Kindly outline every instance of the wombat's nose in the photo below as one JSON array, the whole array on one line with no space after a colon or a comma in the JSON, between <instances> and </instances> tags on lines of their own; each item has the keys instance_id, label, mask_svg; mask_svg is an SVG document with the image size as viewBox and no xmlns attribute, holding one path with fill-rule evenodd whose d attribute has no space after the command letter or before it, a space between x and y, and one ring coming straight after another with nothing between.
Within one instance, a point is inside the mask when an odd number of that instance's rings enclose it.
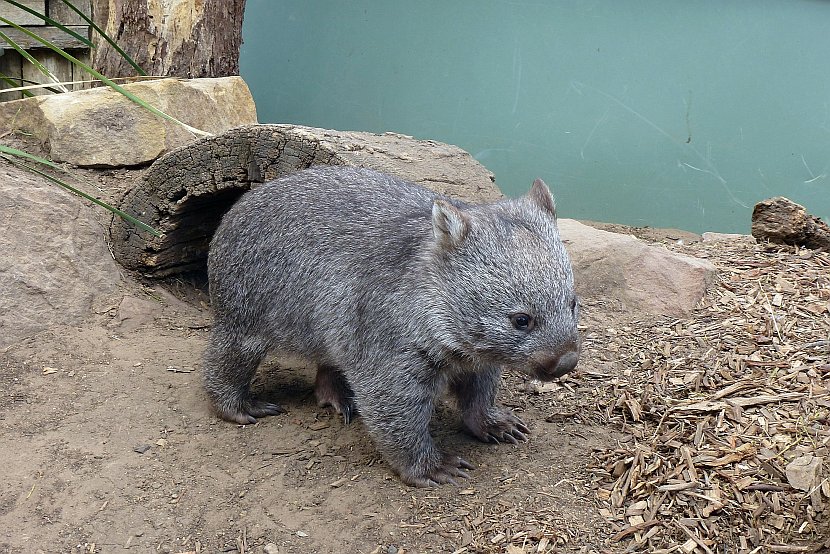
<instances>
[{"instance_id":1,"label":"wombat's nose","mask_svg":"<svg viewBox=\"0 0 830 554\"><path fill-rule=\"evenodd\" d=\"M553 369L552 373L554 377L558 377L570 372L575 369L576 365L577 365L579 356L577 351L570 351L559 357Z\"/></svg>"},{"instance_id":2,"label":"wombat's nose","mask_svg":"<svg viewBox=\"0 0 830 554\"><path fill-rule=\"evenodd\" d=\"M579 357L579 351L578 347L574 347L559 354L550 355L534 362L535 376L539 379L545 381L560 377L574 370L577 365Z\"/></svg>"}]
</instances>

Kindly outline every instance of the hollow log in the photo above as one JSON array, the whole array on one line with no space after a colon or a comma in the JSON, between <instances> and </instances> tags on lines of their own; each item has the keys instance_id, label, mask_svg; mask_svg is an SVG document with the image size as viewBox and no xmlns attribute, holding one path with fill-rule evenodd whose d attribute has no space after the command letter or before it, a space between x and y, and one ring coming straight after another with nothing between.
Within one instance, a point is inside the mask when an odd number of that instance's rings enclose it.
<instances>
[{"instance_id":1,"label":"hollow log","mask_svg":"<svg viewBox=\"0 0 830 554\"><path fill-rule=\"evenodd\" d=\"M318 164L365 167L380 170L423 185L442 194L470 201L496 200L501 197L492 174L460 148L438 142L418 140L403 135L334 131L291 125L254 125L231 130L221 135L200 140L166 154L155 162L136 185L125 193L118 204L120 209L152 226L163 234L160 238L139 229L117 217L113 217L110 227L111 244L116 260L124 266L152 277L162 277L203 268L210 240L224 213L240 195L251 188L284 175Z\"/></svg>"},{"instance_id":2,"label":"hollow log","mask_svg":"<svg viewBox=\"0 0 830 554\"><path fill-rule=\"evenodd\" d=\"M830 227L820 219L806 212L804 207L784 197L775 197L763 201L756 204L753 211L751 233L757 239L778 243L802 246L813 249L821 249L830 250Z\"/></svg>"}]
</instances>

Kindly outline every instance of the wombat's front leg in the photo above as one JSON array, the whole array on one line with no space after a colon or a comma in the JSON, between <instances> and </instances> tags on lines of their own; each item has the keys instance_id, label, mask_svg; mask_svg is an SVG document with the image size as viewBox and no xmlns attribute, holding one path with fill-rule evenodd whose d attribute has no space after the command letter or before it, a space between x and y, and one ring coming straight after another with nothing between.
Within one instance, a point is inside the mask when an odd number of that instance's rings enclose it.
<instances>
[{"instance_id":1,"label":"wombat's front leg","mask_svg":"<svg viewBox=\"0 0 830 554\"><path fill-rule=\"evenodd\" d=\"M205 356L203 375L206 390L219 416L226 420L241 424L256 424L256 418L275 415L284 411L279 405L254 398L250 391L250 385L257 368L267 350L255 344L245 344L233 338L234 334L225 332L220 325L216 325L213 330Z\"/></svg>"},{"instance_id":2,"label":"wombat's front leg","mask_svg":"<svg viewBox=\"0 0 830 554\"><path fill-rule=\"evenodd\" d=\"M517 417L510 411L495 405L496 394L501 380L501 369L497 366L492 366L483 370L461 374L451 381L450 388L457 397L464 424L468 431L483 442L508 442L516 444L520 441L526 441L529 430L522 420Z\"/></svg>"},{"instance_id":3,"label":"wombat's front leg","mask_svg":"<svg viewBox=\"0 0 830 554\"><path fill-rule=\"evenodd\" d=\"M430 487L446 483L457 484L456 477L469 478L465 470L473 469L473 465L458 456L442 454L435 445L429 431L429 423L433 413L435 392L415 379L397 379L393 382L375 383L369 386L364 383L354 383L357 403L367 429L386 460L407 484L419 487Z\"/></svg>"}]
</instances>

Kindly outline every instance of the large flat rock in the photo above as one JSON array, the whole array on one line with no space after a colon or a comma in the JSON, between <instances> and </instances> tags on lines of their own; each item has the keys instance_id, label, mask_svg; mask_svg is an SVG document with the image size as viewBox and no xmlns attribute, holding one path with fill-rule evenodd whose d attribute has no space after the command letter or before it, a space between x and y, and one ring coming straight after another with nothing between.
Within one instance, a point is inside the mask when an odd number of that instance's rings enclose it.
<instances>
[{"instance_id":1,"label":"large flat rock","mask_svg":"<svg viewBox=\"0 0 830 554\"><path fill-rule=\"evenodd\" d=\"M96 300L114 291L122 281L121 272L107 248L105 230L82 200L36 176L0 160L0 252L0 350L17 341L58 324L76 324L90 316Z\"/></svg>"},{"instance_id":2,"label":"large flat rock","mask_svg":"<svg viewBox=\"0 0 830 554\"><path fill-rule=\"evenodd\" d=\"M67 162L82 167L124 167L148 164L166 152L190 143L199 138L179 125L161 118L107 87L0 103L0 130L25 132L35 136L55 161ZM256 109L249 89L240 77L194 79L164 79L127 84L124 88L163 112L195 128L217 135L234 127L256 123Z\"/></svg>"},{"instance_id":3,"label":"large flat rock","mask_svg":"<svg viewBox=\"0 0 830 554\"><path fill-rule=\"evenodd\" d=\"M569 219L559 219L559 227L573 264L577 291L583 297L601 302L608 307L630 312L681 317L688 316L703 296L716 273L714 266L705 260L673 252L661 245L648 243L632 236L600 230Z\"/></svg>"}]
</instances>

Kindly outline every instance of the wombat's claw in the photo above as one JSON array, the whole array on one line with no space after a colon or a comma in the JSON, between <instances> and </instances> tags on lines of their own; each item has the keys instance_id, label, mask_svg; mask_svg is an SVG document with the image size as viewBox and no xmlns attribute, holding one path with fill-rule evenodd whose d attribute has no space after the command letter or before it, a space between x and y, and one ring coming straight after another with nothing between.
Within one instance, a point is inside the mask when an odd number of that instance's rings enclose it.
<instances>
[{"instance_id":1,"label":"wombat's claw","mask_svg":"<svg viewBox=\"0 0 830 554\"><path fill-rule=\"evenodd\" d=\"M257 422L257 418L275 415L286 412L280 405L264 401L251 401L246 403L238 410L231 411L229 410L222 410L220 415L223 419L243 425L254 424Z\"/></svg>"},{"instance_id":2,"label":"wombat's claw","mask_svg":"<svg viewBox=\"0 0 830 554\"><path fill-rule=\"evenodd\" d=\"M441 484L450 484L458 486L458 481L454 478L458 477L468 479L469 475L466 470L476 469L473 465L462 458L457 456L448 455L444 457L444 461L431 471L427 471L422 475L401 476L406 483L414 486L422 488L436 487Z\"/></svg>"},{"instance_id":3,"label":"wombat's claw","mask_svg":"<svg viewBox=\"0 0 830 554\"><path fill-rule=\"evenodd\" d=\"M349 425L358 414L356 407L353 401L345 399L336 401L322 400L318 400L318 406L320 407L331 406L335 411L337 413L343 416L344 424Z\"/></svg>"},{"instance_id":4,"label":"wombat's claw","mask_svg":"<svg viewBox=\"0 0 830 554\"><path fill-rule=\"evenodd\" d=\"M488 433L486 442L494 442L498 444L502 442L507 442L515 445L523 442L527 441L527 436L523 433L515 429L511 431L505 431L501 436L497 436L491 433Z\"/></svg>"},{"instance_id":5,"label":"wombat's claw","mask_svg":"<svg viewBox=\"0 0 830 554\"><path fill-rule=\"evenodd\" d=\"M480 440L484 442L493 442L497 444L504 442L516 445L520 442L524 442L528 440L529 428L518 417L507 411L499 411L483 422L477 421L473 424L465 420L465 424L471 433Z\"/></svg>"},{"instance_id":6,"label":"wombat's claw","mask_svg":"<svg viewBox=\"0 0 830 554\"><path fill-rule=\"evenodd\" d=\"M340 412L344 419L344 424L349 425L352 420L354 415L356 415L356 410L352 402L348 402L345 406L343 406Z\"/></svg>"}]
</instances>

